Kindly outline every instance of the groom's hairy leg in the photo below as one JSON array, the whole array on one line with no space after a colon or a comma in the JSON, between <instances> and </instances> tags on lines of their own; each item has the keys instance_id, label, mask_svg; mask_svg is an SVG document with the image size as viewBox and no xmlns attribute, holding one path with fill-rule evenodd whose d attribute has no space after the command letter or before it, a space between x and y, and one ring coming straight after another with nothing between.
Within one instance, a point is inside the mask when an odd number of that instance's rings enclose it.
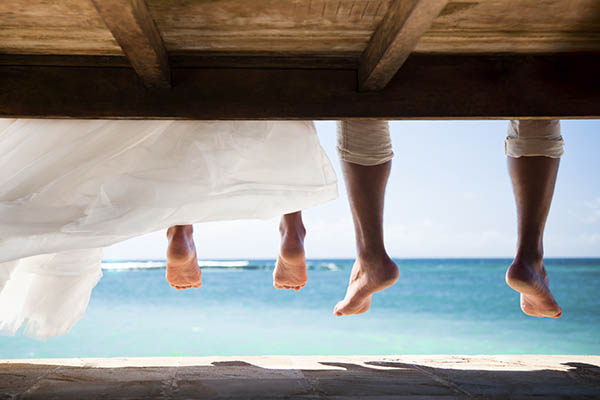
<instances>
[{"instance_id":1,"label":"groom's hairy leg","mask_svg":"<svg viewBox=\"0 0 600 400\"><path fill-rule=\"evenodd\" d=\"M524 157L516 158L508 157L508 168L513 186L517 209L518 223L518 237L517 252L513 262L506 272L506 282L511 288L520 293L521 310L527 315L539 317L559 318L562 314L561 308L554 298L550 290L547 272L543 263L543 234L552 199L559 166L560 158L539 157Z\"/></svg>"},{"instance_id":2,"label":"groom's hairy leg","mask_svg":"<svg viewBox=\"0 0 600 400\"><path fill-rule=\"evenodd\" d=\"M391 168L391 161L373 166L365 166L343 161L342 166L354 223L357 253L357 257L352 270L345 298L337 303L334 309L334 315L340 316L365 313L370 307L373 294L389 287L395 283L399 277L398 267L388 255L385 248L383 232L383 214L385 191Z\"/></svg>"}]
</instances>

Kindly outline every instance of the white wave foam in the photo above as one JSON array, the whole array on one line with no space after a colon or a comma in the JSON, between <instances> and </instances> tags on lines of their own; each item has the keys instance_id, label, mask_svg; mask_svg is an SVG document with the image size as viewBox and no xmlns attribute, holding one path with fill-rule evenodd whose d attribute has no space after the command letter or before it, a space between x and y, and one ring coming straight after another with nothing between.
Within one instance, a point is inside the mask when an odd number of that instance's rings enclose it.
<instances>
[{"instance_id":1,"label":"white wave foam","mask_svg":"<svg viewBox=\"0 0 600 400\"><path fill-rule=\"evenodd\" d=\"M105 270L124 270L141 269L164 268L166 265L166 261L112 261L110 262L103 262L101 267ZM232 261L199 260L197 264L201 267L218 268L243 268L249 266L249 261L244 260Z\"/></svg>"},{"instance_id":2,"label":"white wave foam","mask_svg":"<svg viewBox=\"0 0 600 400\"><path fill-rule=\"evenodd\" d=\"M338 271L342 269L342 267L341 267L335 263L331 262L314 262L310 263L309 261L309 269L327 270L332 271Z\"/></svg>"},{"instance_id":3,"label":"white wave foam","mask_svg":"<svg viewBox=\"0 0 600 400\"><path fill-rule=\"evenodd\" d=\"M249 261L219 261L203 260L199 260L197 264L201 267L212 267L235 268L246 267L249 265Z\"/></svg>"},{"instance_id":4,"label":"white wave foam","mask_svg":"<svg viewBox=\"0 0 600 400\"><path fill-rule=\"evenodd\" d=\"M164 261L122 261L124 262L118 261L120 262L102 262L102 269L107 270L122 270L141 269L164 268L166 265Z\"/></svg>"},{"instance_id":5,"label":"white wave foam","mask_svg":"<svg viewBox=\"0 0 600 400\"><path fill-rule=\"evenodd\" d=\"M327 263L323 265L326 269L333 271L337 271L341 269L337 264L333 263Z\"/></svg>"}]
</instances>

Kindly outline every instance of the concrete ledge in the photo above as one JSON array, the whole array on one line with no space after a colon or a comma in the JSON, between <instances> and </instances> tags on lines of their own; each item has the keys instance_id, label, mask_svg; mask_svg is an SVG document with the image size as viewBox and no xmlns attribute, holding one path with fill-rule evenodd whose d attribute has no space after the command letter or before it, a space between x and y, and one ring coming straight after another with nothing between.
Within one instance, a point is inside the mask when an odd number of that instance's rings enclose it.
<instances>
[{"instance_id":1,"label":"concrete ledge","mask_svg":"<svg viewBox=\"0 0 600 400\"><path fill-rule=\"evenodd\" d=\"M216 398L259 399L464 399L474 398L497 399L600 399L600 356L549 356L545 355L517 356L436 356L289 356L136 358L0 360L0 399L164 399L212 399Z\"/></svg>"}]
</instances>

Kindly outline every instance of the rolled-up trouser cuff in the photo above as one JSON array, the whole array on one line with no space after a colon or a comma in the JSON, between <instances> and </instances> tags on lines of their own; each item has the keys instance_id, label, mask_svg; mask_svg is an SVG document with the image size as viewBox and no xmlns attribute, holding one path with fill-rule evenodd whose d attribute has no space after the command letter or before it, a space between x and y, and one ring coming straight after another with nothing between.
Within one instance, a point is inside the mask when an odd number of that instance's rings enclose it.
<instances>
[{"instance_id":1,"label":"rolled-up trouser cuff","mask_svg":"<svg viewBox=\"0 0 600 400\"><path fill-rule=\"evenodd\" d=\"M365 166L373 166L382 164L389 161L393 158L392 144L389 132L389 126L388 121L382 120L350 120L346 121L338 121L337 126L337 148L340 159L348 162Z\"/></svg>"},{"instance_id":2,"label":"rolled-up trouser cuff","mask_svg":"<svg viewBox=\"0 0 600 400\"><path fill-rule=\"evenodd\" d=\"M526 156L543 156L553 158L560 158L564 152L564 142L560 132L560 120L511 120L509 124L508 133L505 143L505 152L507 156L515 158Z\"/></svg>"}]
</instances>

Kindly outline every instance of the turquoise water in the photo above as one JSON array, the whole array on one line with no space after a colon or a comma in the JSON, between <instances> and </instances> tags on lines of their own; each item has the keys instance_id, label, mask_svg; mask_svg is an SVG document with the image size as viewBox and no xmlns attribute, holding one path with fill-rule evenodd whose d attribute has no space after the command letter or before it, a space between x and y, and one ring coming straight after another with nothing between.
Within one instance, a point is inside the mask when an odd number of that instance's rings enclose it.
<instances>
[{"instance_id":1,"label":"turquoise water","mask_svg":"<svg viewBox=\"0 0 600 400\"><path fill-rule=\"evenodd\" d=\"M271 279L273 260L252 260L235 264L239 268L213 267L203 269L203 286L200 290L177 292L164 281L164 262L107 263L103 278L95 289L85 316L67 335L43 342L21 336L0 338L0 358L245 355L266 355L441 354L600 354L600 259L546 260L552 289L563 310L563 317L558 320L527 317L520 312L518 295L504 284L504 272L510 260L485 259L453 260L397 260L402 276L395 286L375 296L371 310L365 315L340 318L332 316L333 307L344 295L352 260L313 260L309 262L309 281L307 287L299 292L273 290ZM159 267L147 269L118 269L144 266Z\"/></svg>"}]
</instances>

